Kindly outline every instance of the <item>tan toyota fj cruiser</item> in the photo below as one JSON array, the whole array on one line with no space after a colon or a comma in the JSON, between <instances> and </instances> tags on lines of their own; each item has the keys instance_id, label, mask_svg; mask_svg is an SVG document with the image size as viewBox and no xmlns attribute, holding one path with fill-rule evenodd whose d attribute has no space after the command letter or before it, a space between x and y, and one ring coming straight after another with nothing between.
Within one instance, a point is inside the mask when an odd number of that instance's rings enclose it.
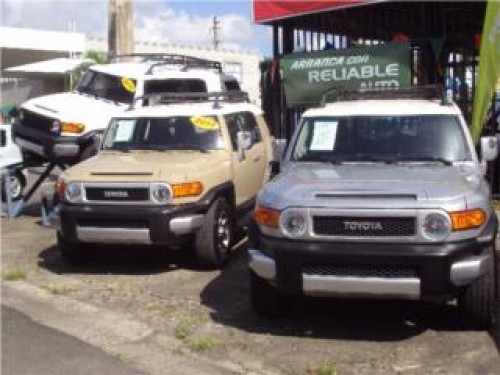
<instances>
[{"instance_id":1,"label":"tan toyota fj cruiser","mask_svg":"<svg viewBox=\"0 0 500 375\"><path fill-rule=\"evenodd\" d=\"M62 256L71 263L86 261L92 252L88 245L95 243L148 244L161 245L178 244L193 238L197 259L203 267L221 267L228 257L238 219L253 208L254 198L263 184L272 154L271 136L259 108L248 103L248 96L242 92L225 93L157 94L137 99L140 103L148 102L148 106L130 110L112 119L104 135L101 149L96 156L64 171L55 188L61 201L60 210L61 227L58 232L58 243Z\"/></svg>"}]
</instances>

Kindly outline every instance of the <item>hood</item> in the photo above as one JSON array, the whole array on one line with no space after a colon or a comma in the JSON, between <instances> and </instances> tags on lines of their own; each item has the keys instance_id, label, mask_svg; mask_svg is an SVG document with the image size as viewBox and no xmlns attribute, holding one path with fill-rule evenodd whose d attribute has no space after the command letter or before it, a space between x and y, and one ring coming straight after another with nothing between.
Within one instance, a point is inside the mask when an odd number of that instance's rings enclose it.
<instances>
[{"instance_id":1,"label":"hood","mask_svg":"<svg viewBox=\"0 0 500 375\"><path fill-rule=\"evenodd\" d=\"M63 178L73 181L98 182L117 182L121 181L134 182L158 182L179 183L188 181L199 180L203 181L206 174L217 174L217 170L229 171L230 158L228 153L222 150L203 152L187 150L183 151L176 150L159 152L153 151L133 151L128 153L112 151L101 151L95 156L63 172Z\"/></svg>"},{"instance_id":2,"label":"hood","mask_svg":"<svg viewBox=\"0 0 500 375\"><path fill-rule=\"evenodd\" d=\"M128 105L122 104L115 104L114 102L101 99L88 95L82 94L75 92L66 92L64 93L52 94L31 99L22 104L22 108L53 118L56 118L62 121L83 123L87 126L87 130L103 129L108 125L110 118L126 109Z\"/></svg>"},{"instance_id":3,"label":"hood","mask_svg":"<svg viewBox=\"0 0 500 375\"><path fill-rule=\"evenodd\" d=\"M327 206L332 204L343 206L380 206L393 205L410 207L420 205L424 202L434 203L438 202L463 201L465 196L479 187L478 181L482 181L482 177L455 166L404 164L398 165L366 164L333 165L314 163L297 163L290 166L270 184L268 184L261 195L261 203L269 202L273 207L282 208L293 205L302 206Z\"/></svg>"}]
</instances>

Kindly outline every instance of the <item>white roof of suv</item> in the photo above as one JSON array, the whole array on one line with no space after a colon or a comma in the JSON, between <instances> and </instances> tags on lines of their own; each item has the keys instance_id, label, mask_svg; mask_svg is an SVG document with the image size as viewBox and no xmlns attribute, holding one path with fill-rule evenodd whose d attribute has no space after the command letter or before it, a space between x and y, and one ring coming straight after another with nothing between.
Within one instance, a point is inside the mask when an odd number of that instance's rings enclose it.
<instances>
[{"instance_id":1,"label":"white roof of suv","mask_svg":"<svg viewBox=\"0 0 500 375\"><path fill-rule=\"evenodd\" d=\"M319 107L311 109L305 112L303 116L306 117L332 116L346 116L381 115L429 115L433 114L452 115L456 115L460 113L458 107L454 104L447 104L443 105L440 100L414 99L372 99L368 100L361 100L341 101L327 104L323 107Z\"/></svg>"}]
</instances>

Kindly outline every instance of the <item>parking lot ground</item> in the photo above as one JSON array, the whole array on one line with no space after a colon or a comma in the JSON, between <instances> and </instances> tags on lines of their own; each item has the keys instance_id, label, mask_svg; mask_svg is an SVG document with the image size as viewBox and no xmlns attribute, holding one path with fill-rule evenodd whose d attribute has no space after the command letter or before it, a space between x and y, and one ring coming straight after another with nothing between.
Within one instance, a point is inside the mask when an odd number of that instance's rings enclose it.
<instances>
[{"instance_id":1,"label":"parking lot ground","mask_svg":"<svg viewBox=\"0 0 500 375\"><path fill-rule=\"evenodd\" d=\"M180 356L198 358L207 366L212 363L223 372L262 374L500 374L500 358L491 335L487 332L466 330L460 325L454 306L400 301L304 299L296 301L288 319L266 320L255 315L250 306L245 241L235 248L229 263L223 271L200 271L190 260L188 248L172 252L159 248L96 247L97 255L95 261L84 267L72 267L60 258L55 242L55 232L39 226L36 207L15 220L2 220L2 273L4 280L21 280L52 294L118 313L144 324L158 336L166 339L164 344ZM145 360L144 342L139 341L126 347L131 363L144 372L164 374L152 360ZM157 339L155 346L161 348L163 342Z\"/></svg>"},{"instance_id":2,"label":"parking lot ground","mask_svg":"<svg viewBox=\"0 0 500 375\"><path fill-rule=\"evenodd\" d=\"M139 375L142 374L128 367L117 358L106 354L101 350L71 336L37 323L25 315L15 310L2 305L2 371L3 375L26 374L49 375L65 375L70 373L76 375L106 374L111 375Z\"/></svg>"}]
</instances>

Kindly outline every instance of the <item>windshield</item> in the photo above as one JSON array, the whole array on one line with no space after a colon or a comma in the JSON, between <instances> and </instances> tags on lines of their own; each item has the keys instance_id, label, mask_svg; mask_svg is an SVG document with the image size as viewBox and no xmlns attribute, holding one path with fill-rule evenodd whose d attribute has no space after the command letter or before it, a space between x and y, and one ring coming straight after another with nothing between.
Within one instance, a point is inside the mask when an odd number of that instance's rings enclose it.
<instances>
[{"instance_id":1,"label":"windshield","mask_svg":"<svg viewBox=\"0 0 500 375\"><path fill-rule=\"evenodd\" d=\"M456 116L448 115L414 115L410 116L363 116L303 118L296 142L291 152L291 159L297 161L362 162L387 162L440 161L445 163L471 160L471 156L460 124Z\"/></svg>"},{"instance_id":2,"label":"windshield","mask_svg":"<svg viewBox=\"0 0 500 375\"><path fill-rule=\"evenodd\" d=\"M219 124L215 116L176 116L178 117L158 118L121 118L113 119L107 130L103 142L103 150L119 150L123 151L136 150L198 150L202 151L218 149L222 148L222 143Z\"/></svg>"},{"instance_id":3,"label":"windshield","mask_svg":"<svg viewBox=\"0 0 500 375\"><path fill-rule=\"evenodd\" d=\"M128 78L120 77L90 70L88 70L82 78L76 89L76 91L112 101L128 104L132 102L134 96L136 81Z\"/></svg>"}]
</instances>

